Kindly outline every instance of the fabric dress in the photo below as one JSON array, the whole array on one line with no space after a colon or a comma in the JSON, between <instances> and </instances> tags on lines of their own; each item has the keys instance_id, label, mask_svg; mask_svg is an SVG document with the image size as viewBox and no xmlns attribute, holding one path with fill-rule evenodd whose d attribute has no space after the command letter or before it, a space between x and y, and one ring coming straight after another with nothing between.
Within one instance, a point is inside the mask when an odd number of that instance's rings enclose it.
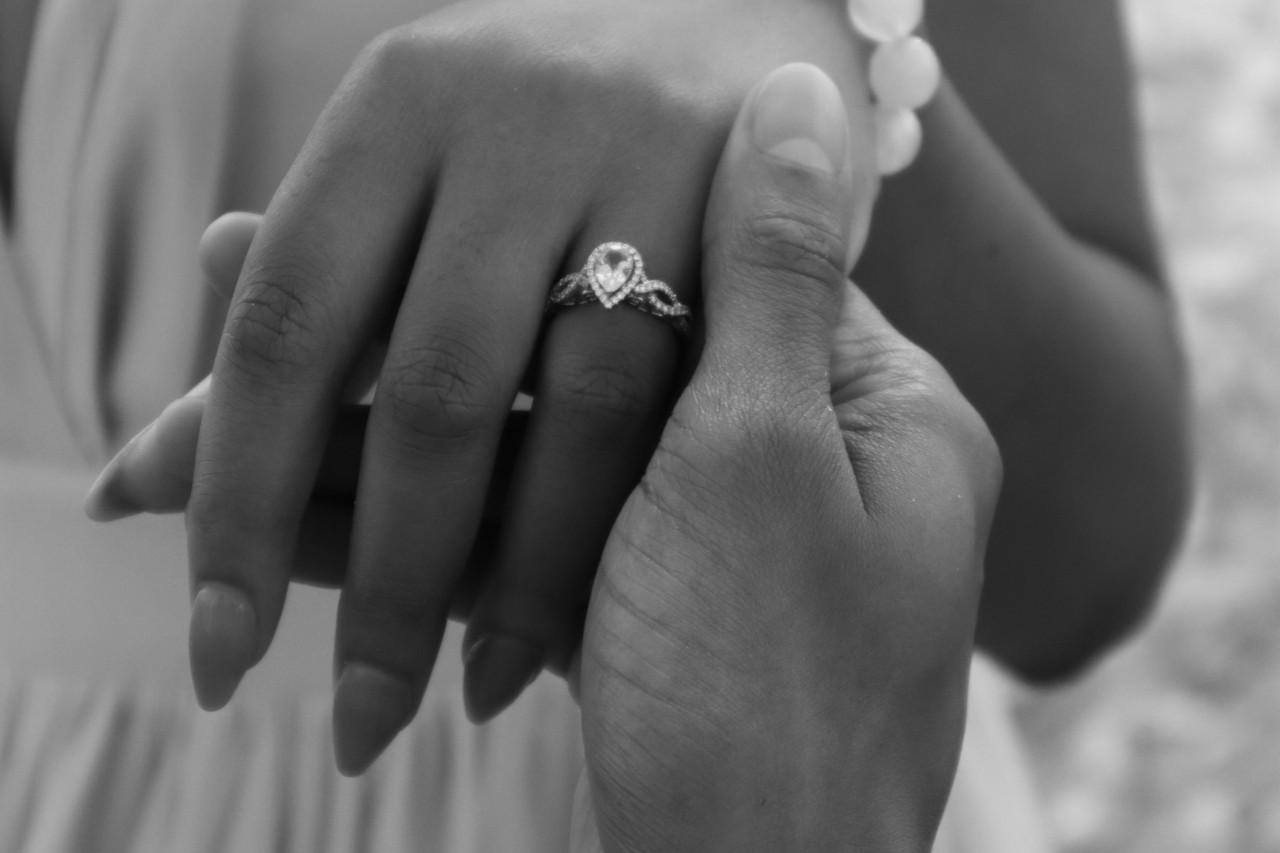
<instances>
[{"instance_id":1,"label":"fabric dress","mask_svg":"<svg viewBox=\"0 0 1280 853\"><path fill-rule=\"evenodd\" d=\"M227 709L210 715L197 709L187 675L186 624L189 612L184 533L181 518L138 518L106 526L86 521L80 507L85 492L110 453L197 379L209 349L204 330L211 299L199 281L194 248L205 225L218 213L242 9L236 0L43 0L24 93L16 158L16 205L0 246L0 834L3 853L141 853L387 851L566 853L573 791L582 763L579 715L560 680L545 676L493 724L474 728L462 714L459 630L451 628L421 712L365 778L345 779L334 770L329 730L334 592L293 588L276 641ZM1046 849L1005 699L1005 681L988 663L976 662L968 732L956 788L935 849L941 853L1036 853Z\"/></svg>"}]
</instances>

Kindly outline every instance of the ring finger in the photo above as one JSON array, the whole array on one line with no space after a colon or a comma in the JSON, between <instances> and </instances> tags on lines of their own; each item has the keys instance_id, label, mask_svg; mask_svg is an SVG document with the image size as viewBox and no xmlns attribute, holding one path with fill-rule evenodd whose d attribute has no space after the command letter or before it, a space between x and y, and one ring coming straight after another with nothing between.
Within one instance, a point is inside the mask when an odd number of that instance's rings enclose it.
<instances>
[{"instance_id":1,"label":"ring finger","mask_svg":"<svg viewBox=\"0 0 1280 853\"><path fill-rule=\"evenodd\" d=\"M465 693L469 715L478 722L490 719L516 698L546 664L562 672L578 639L593 577L610 530L627 497L641 477L665 420L679 353L678 337L669 324L622 301L607 311L598 301L558 311L552 318L544 342L527 438L517 462L494 563L470 623L465 644L467 662ZM638 225L625 216L596 221L571 252L570 263L587 257L595 246L622 235L651 250L643 259L644 267L671 277L683 304L690 300L698 264L693 247L664 238L674 218L655 217ZM685 230L674 233L697 233L695 221Z\"/></svg>"},{"instance_id":2,"label":"ring finger","mask_svg":"<svg viewBox=\"0 0 1280 853\"><path fill-rule=\"evenodd\" d=\"M338 766L345 773L361 773L416 713L435 660L452 598L479 528L502 428L537 336L542 306L541 291L525 283L551 274L559 262L562 228L549 217L481 197L463 170L443 179L427 231L401 304L369 416L356 499L349 571L340 600L335 658L334 736Z\"/></svg>"}]
</instances>

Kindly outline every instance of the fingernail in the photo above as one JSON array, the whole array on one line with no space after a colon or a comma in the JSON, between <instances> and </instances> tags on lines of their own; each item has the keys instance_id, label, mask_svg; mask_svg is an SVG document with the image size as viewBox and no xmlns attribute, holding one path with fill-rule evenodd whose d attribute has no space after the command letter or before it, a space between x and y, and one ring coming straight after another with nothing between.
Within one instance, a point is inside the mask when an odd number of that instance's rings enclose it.
<instances>
[{"instance_id":1,"label":"fingernail","mask_svg":"<svg viewBox=\"0 0 1280 853\"><path fill-rule=\"evenodd\" d=\"M191 669L198 702L207 711L219 710L229 702L244 674L255 661L257 645L256 615L250 602L243 593L222 583L211 582L201 586L193 600L189 640Z\"/></svg>"},{"instance_id":2,"label":"fingernail","mask_svg":"<svg viewBox=\"0 0 1280 853\"><path fill-rule=\"evenodd\" d=\"M136 435L109 461L91 487L84 500L84 511L91 520L101 522L110 522L137 514L144 509L129 494L124 482L123 470L139 443L157 425L154 420Z\"/></svg>"},{"instance_id":3,"label":"fingernail","mask_svg":"<svg viewBox=\"0 0 1280 853\"><path fill-rule=\"evenodd\" d=\"M752 136L757 146L768 155L786 163L830 174L836 174L845 163L848 140L848 129L840 93L834 83L814 65L795 63L778 69L768 76L757 93L751 122Z\"/></svg>"},{"instance_id":4,"label":"fingernail","mask_svg":"<svg viewBox=\"0 0 1280 853\"><path fill-rule=\"evenodd\" d=\"M467 656L464 683L464 698L468 715L472 722L479 724L489 721L513 702L541 671L543 662L542 651L528 642L507 635L490 634L482 637L472 646Z\"/></svg>"},{"instance_id":5,"label":"fingernail","mask_svg":"<svg viewBox=\"0 0 1280 853\"><path fill-rule=\"evenodd\" d=\"M337 767L346 777L363 774L412 718L417 708L415 693L406 680L367 664L349 663L344 666L336 687L333 712L334 749Z\"/></svg>"}]
</instances>

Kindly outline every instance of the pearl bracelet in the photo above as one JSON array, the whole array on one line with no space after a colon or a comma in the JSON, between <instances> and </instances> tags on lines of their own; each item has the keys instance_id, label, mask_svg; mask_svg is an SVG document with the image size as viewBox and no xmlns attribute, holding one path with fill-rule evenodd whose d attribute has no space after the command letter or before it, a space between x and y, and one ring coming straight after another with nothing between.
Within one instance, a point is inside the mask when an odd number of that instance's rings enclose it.
<instances>
[{"instance_id":1,"label":"pearl bracelet","mask_svg":"<svg viewBox=\"0 0 1280 853\"><path fill-rule=\"evenodd\" d=\"M875 44L869 67L869 84L874 100L874 121L877 169L883 175L890 175L907 167L916 157L921 147L922 133L920 122L914 111L927 103L937 91L941 76L940 62L928 42L912 33L922 22L924 0L848 0L849 16L856 31Z\"/></svg>"}]
</instances>

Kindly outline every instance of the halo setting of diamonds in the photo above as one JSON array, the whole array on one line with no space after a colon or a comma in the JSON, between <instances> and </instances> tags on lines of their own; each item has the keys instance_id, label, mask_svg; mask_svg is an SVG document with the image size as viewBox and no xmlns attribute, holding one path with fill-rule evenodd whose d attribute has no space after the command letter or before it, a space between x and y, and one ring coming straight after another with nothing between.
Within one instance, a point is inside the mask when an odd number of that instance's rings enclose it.
<instances>
[{"instance_id":1,"label":"halo setting of diamonds","mask_svg":"<svg viewBox=\"0 0 1280 853\"><path fill-rule=\"evenodd\" d=\"M623 303L663 320L683 334L689 331L690 309L680 301L676 293L666 283L646 278L641 254L627 243L607 242L593 250L581 271L563 277L551 290L547 304L547 311L596 302L608 310Z\"/></svg>"},{"instance_id":2,"label":"halo setting of diamonds","mask_svg":"<svg viewBox=\"0 0 1280 853\"><path fill-rule=\"evenodd\" d=\"M644 278L643 263L638 251L625 243L611 242L597 247L589 258L584 271L594 294L605 308L611 308L626 298Z\"/></svg>"}]
</instances>

